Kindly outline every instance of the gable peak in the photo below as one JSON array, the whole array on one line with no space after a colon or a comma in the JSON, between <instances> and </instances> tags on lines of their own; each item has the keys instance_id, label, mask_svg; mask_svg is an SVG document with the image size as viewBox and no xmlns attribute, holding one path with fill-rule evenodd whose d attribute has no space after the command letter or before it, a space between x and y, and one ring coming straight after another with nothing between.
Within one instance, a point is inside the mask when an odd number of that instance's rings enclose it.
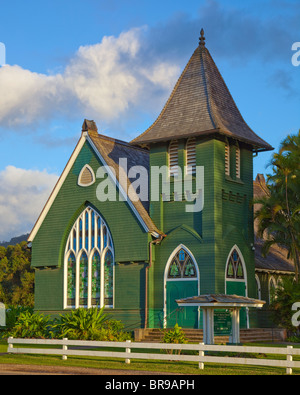
<instances>
[{"instance_id":1,"label":"gable peak","mask_svg":"<svg viewBox=\"0 0 300 395\"><path fill-rule=\"evenodd\" d=\"M84 119L84 121L82 127L82 132L91 132L89 131L96 132L97 134L98 130L97 126L95 122L96 121L91 120Z\"/></svg>"}]
</instances>

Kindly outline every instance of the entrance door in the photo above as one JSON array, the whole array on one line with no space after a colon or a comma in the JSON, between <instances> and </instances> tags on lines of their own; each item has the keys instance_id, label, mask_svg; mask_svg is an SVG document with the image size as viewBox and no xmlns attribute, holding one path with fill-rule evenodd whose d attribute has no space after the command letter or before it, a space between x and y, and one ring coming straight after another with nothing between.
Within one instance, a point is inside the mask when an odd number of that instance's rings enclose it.
<instances>
[{"instance_id":1,"label":"entrance door","mask_svg":"<svg viewBox=\"0 0 300 395\"><path fill-rule=\"evenodd\" d=\"M246 287L244 282L240 282L226 281L226 293L230 295L230 294L233 295L246 296ZM241 308L240 311L240 327L243 328L247 328L247 313L246 308Z\"/></svg>"},{"instance_id":2,"label":"entrance door","mask_svg":"<svg viewBox=\"0 0 300 395\"><path fill-rule=\"evenodd\" d=\"M176 300L199 295L199 272L197 264L191 252L184 246L180 244L171 255L167 263L165 271L165 289L164 326L169 328L173 327L177 323L180 327L187 328L198 328L199 317L198 308L196 307L179 307Z\"/></svg>"},{"instance_id":3,"label":"entrance door","mask_svg":"<svg viewBox=\"0 0 300 395\"><path fill-rule=\"evenodd\" d=\"M166 326L169 328L173 327L177 323L180 327L189 328L198 328L198 307L179 307L175 300L198 295L198 281L167 281L166 290L167 309Z\"/></svg>"}]
</instances>

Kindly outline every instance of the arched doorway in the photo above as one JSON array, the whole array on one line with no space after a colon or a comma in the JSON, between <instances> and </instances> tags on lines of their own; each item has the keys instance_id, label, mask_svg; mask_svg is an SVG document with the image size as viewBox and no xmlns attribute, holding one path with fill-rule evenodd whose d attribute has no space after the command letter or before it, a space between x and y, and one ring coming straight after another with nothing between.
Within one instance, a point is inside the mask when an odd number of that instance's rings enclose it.
<instances>
[{"instance_id":1,"label":"arched doorway","mask_svg":"<svg viewBox=\"0 0 300 395\"><path fill-rule=\"evenodd\" d=\"M229 295L234 295L233 294L247 297L247 275L245 262L242 254L238 247L235 245L231 250L228 256L226 264L225 279L225 293ZM249 327L248 322L248 312L246 308L242 308L240 312L240 327L245 328Z\"/></svg>"},{"instance_id":2,"label":"arched doorway","mask_svg":"<svg viewBox=\"0 0 300 395\"><path fill-rule=\"evenodd\" d=\"M192 253L183 245L179 245L172 253L169 258L165 268L164 281L164 327L173 327L176 323L180 326L186 328L198 328L199 324L199 309L196 307L178 307L176 300L192 296L198 296L200 291L199 286L200 282L198 265Z\"/></svg>"}]
</instances>

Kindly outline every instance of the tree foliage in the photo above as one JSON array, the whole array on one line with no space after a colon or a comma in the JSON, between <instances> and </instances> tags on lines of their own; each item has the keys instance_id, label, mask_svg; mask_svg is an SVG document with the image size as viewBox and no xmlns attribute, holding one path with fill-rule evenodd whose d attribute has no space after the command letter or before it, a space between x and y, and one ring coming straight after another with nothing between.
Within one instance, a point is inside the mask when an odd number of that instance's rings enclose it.
<instances>
[{"instance_id":1,"label":"tree foliage","mask_svg":"<svg viewBox=\"0 0 300 395\"><path fill-rule=\"evenodd\" d=\"M34 270L30 267L31 257L31 253L27 246L26 242L23 242L14 246L9 246L6 248L0 245L0 300L7 305L29 306L33 307L34 303Z\"/></svg>"},{"instance_id":2,"label":"tree foliage","mask_svg":"<svg viewBox=\"0 0 300 395\"><path fill-rule=\"evenodd\" d=\"M299 281L300 265L300 166L300 132L295 135L289 135L281 142L279 152L274 154L270 164L272 167L273 174L267 176L267 183L269 191L268 195L254 201L261 206L255 213L255 218L258 219L258 236L265 239L263 247L263 254L266 255L273 244L277 244L287 250L287 257L294 261L296 280Z\"/></svg>"},{"instance_id":3,"label":"tree foliage","mask_svg":"<svg viewBox=\"0 0 300 395\"><path fill-rule=\"evenodd\" d=\"M271 305L273 314L273 319L274 323L280 327L287 329L289 335L295 335L299 336L300 332L300 328L294 326L292 321L292 317L295 312L292 309L293 304L300 301L300 283L296 283L292 278L288 277L283 279L279 287L276 288L274 295L273 301Z\"/></svg>"}]
</instances>

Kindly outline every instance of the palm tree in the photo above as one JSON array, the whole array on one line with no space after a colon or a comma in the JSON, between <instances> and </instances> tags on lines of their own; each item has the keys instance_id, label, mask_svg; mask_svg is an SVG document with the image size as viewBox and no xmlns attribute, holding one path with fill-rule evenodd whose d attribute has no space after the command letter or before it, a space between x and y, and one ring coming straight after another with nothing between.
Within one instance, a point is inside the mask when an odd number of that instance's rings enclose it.
<instances>
[{"instance_id":1,"label":"palm tree","mask_svg":"<svg viewBox=\"0 0 300 395\"><path fill-rule=\"evenodd\" d=\"M270 164L272 164L273 174L268 176L267 182L270 193L269 195L255 201L261 207L255 212L255 217L258 221L258 236L264 238L263 253L266 256L270 248L274 243L287 249L287 257L294 261L296 282L299 282L300 262L300 159L300 132L296 135L289 136L281 142L279 153L274 154Z\"/></svg>"}]
</instances>

